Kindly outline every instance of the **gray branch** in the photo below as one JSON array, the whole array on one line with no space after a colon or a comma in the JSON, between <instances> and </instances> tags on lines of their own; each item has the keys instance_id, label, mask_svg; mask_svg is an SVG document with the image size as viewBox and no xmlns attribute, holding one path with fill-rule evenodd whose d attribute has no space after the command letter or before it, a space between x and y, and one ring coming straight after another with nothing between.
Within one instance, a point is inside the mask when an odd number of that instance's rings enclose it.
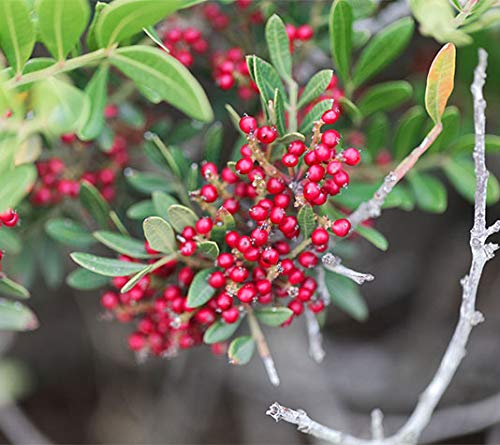
<instances>
[{"instance_id":1,"label":"gray branch","mask_svg":"<svg viewBox=\"0 0 500 445\"><path fill-rule=\"evenodd\" d=\"M309 344L309 354L312 359L317 363L321 363L325 356L325 352L322 343L322 336L320 327L317 319L315 315L307 307L305 310L305 317L307 329Z\"/></svg>"},{"instance_id":2,"label":"gray branch","mask_svg":"<svg viewBox=\"0 0 500 445\"><path fill-rule=\"evenodd\" d=\"M358 272L346 267L341 264L341 258L337 257L330 253L326 253L322 258L323 265L329 270L333 271L350 279L360 285L367 281L373 281L375 277L371 274Z\"/></svg>"},{"instance_id":3,"label":"gray branch","mask_svg":"<svg viewBox=\"0 0 500 445\"><path fill-rule=\"evenodd\" d=\"M483 269L488 260L494 257L494 252L498 249L498 245L487 242L487 238L500 229L500 224L496 223L488 228L486 224L486 197L488 174L485 161L485 113L486 103L483 96L483 88L486 76L487 54L484 50L479 49L479 62L474 74L474 79L471 89L474 100L475 144L473 156L475 167L476 182L474 220L470 238L472 260L469 272L461 281L463 289L459 320L454 333L436 373L427 387L421 395L413 412L403 426L392 436L385 438L361 439L326 427L310 419L304 411L289 410L275 402L267 413L277 420L283 420L297 425L299 430L336 444L351 445L411 445L416 444L423 431L429 423L436 407L455 374L466 353L466 346L473 327L483 321L483 315L475 309L477 292ZM376 429L380 432L382 425L378 425Z\"/></svg>"}]
</instances>

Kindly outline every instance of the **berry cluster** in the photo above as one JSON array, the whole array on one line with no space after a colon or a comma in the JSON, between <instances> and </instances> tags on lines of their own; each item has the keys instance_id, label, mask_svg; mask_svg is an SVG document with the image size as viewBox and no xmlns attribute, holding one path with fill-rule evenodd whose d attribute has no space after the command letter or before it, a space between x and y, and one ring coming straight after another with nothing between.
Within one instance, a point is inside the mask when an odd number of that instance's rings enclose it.
<instances>
[{"instance_id":1,"label":"berry cluster","mask_svg":"<svg viewBox=\"0 0 500 445\"><path fill-rule=\"evenodd\" d=\"M57 204L64 198L75 198L79 195L80 181L85 180L96 186L106 200L112 201L116 195L115 184L117 173L128 163L127 142L124 137L117 135L114 139L111 149L104 154L107 166L91 171L85 166L69 168L65 162L59 157L54 157L36 162L38 173L38 180L31 194L31 202L37 206L47 206ZM61 136L61 140L65 145L86 145L78 140L75 134L66 134ZM113 109L107 107L107 115L113 115Z\"/></svg>"},{"instance_id":2,"label":"berry cluster","mask_svg":"<svg viewBox=\"0 0 500 445\"><path fill-rule=\"evenodd\" d=\"M193 52L199 54L205 54L208 49L208 42L203 37L199 28L192 26L184 29L178 27L174 27L164 31L162 37L163 43L170 52L171 55L177 59L184 65L190 67L194 64Z\"/></svg>"},{"instance_id":3,"label":"berry cluster","mask_svg":"<svg viewBox=\"0 0 500 445\"><path fill-rule=\"evenodd\" d=\"M296 27L291 24L286 24L286 30L290 43L290 51L293 52L294 50L294 46L297 41L301 42L305 42L311 40L314 35L314 31L312 27L307 24Z\"/></svg>"},{"instance_id":4,"label":"berry cluster","mask_svg":"<svg viewBox=\"0 0 500 445\"><path fill-rule=\"evenodd\" d=\"M243 50L238 47L234 47L224 52L216 52L212 58L213 72L214 80L222 90L230 90L237 84L239 98L244 100L248 100L258 93L258 88L251 78L245 58Z\"/></svg>"},{"instance_id":5,"label":"berry cluster","mask_svg":"<svg viewBox=\"0 0 500 445\"><path fill-rule=\"evenodd\" d=\"M266 125L259 126L253 116L245 116L239 121L240 128L247 136L247 143L240 148L241 157L234 166L230 164L220 171L215 164L206 161L200 170L206 182L200 189L191 193L191 198L202 210L204 215L177 234L178 249L175 258L149 276L144 276L130 291L123 293L109 291L103 294L101 301L103 307L123 322L136 321L136 330L129 338L129 347L133 350L167 356L202 342L204 332L217 321L230 325L238 322L253 306L289 307L292 315L281 326L288 325L307 308L314 313L322 312L326 304L317 292L318 284L312 272L319 262L319 255L327 249L331 236L344 237L350 233L350 222L344 217L331 222L328 217L312 214L309 224L317 226L305 236L299 224L299 209L311 204L311 209L326 202L328 196L335 194L348 183L348 174L343 167L356 165L360 159L357 149L349 148L337 154L335 149L341 136L334 130L321 131L323 124L332 124L338 119L338 111L334 108L324 113L322 119L315 124L312 142L308 148L301 139L290 143L282 159L273 163L271 154L278 136L276 128ZM190 286L196 273L208 270L207 284L212 290L210 300L198 307L189 307L187 297ZM214 262L210 261L201 246L208 241L215 241L221 250ZM128 281L127 277L113 278L113 285L119 290ZM224 344L216 344L215 352L224 351ZM159 254L146 245L146 250L153 255ZM129 262L135 259L121 257Z\"/></svg>"},{"instance_id":6,"label":"berry cluster","mask_svg":"<svg viewBox=\"0 0 500 445\"><path fill-rule=\"evenodd\" d=\"M214 30L219 31L225 30L229 26L231 19L229 15L224 13L217 3L207 3L203 8L203 13L207 21ZM242 18L249 20L246 24L259 24L264 22L264 17L261 10L257 8L251 8L252 0L236 0L235 4L241 12L238 15L238 19L242 17L242 12L247 12L248 16Z\"/></svg>"}]
</instances>

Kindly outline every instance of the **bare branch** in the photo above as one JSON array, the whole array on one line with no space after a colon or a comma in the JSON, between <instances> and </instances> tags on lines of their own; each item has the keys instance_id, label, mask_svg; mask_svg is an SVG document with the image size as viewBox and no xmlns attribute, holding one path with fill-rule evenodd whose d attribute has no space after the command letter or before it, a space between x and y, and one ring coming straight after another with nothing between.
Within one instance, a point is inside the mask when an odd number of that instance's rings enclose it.
<instances>
[{"instance_id":1,"label":"bare branch","mask_svg":"<svg viewBox=\"0 0 500 445\"><path fill-rule=\"evenodd\" d=\"M337 273L346 277L357 283L358 285L362 285L365 282L374 280L374 276L370 274L358 272L346 267L341 264L341 258L337 257L330 253L326 253L322 258L322 262L327 269Z\"/></svg>"},{"instance_id":2,"label":"bare branch","mask_svg":"<svg viewBox=\"0 0 500 445\"><path fill-rule=\"evenodd\" d=\"M406 422L396 434L384 439L362 440L325 427L311 420L305 412L289 410L276 403L267 412L277 420L281 419L298 425L300 430L337 444L359 445L357 444L387 445L416 444L423 431L429 423L436 407L466 354L466 345L473 327L483 320L483 315L475 309L477 291L484 266L494 255L499 246L485 241L492 232L486 226L486 197L488 174L485 161L485 112L486 104L482 92L486 77L487 53L481 48L479 54L479 62L474 74L474 79L471 89L474 100L475 144L473 156L475 167L476 183L474 220L470 241L472 260L469 272L461 281L463 289L459 320L454 333L436 373L427 387L421 395L415 409ZM383 199L376 201L377 195L369 210L376 208L379 213ZM402 176L395 173L387 187L393 186ZM387 196L388 191L383 189L381 194ZM408 171L405 165L400 171ZM431 140L431 133L426 139ZM492 227L497 228L496 222Z\"/></svg>"},{"instance_id":3,"label":"bare branch","mask_svg":"<svg viewBox=\"0 0 500 445\"><path fill-rule=\"evenodd\" d=\"M374 409L371 414L371 426L372 436L374 440L382 440L384 437L384 432L383 421L384 417L382 411L379 409Z\"/></svg>"},{"instance_id":4,"label":"bare branch","mask_svg":"<svg viewBox=\"0 0 500 445\"><path fill-rule=\"evenodd\" d=\"M310 310L306 308L305 311L305 317L306 323L309 342L309 354L312 359L317 363L321 363L325 356L325 352L322 345L322 336L320 328L318 321L316 317Z\"/></svg>"}]
</instances>

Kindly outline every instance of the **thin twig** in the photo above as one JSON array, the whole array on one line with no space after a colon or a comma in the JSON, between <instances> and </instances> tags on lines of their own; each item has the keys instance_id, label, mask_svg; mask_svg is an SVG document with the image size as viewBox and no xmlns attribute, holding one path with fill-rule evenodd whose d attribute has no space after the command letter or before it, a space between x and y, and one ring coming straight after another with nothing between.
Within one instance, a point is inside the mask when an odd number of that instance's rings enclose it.
<instances>
[{"instance_id":1,"label":"thin twig","mask_svg":"<svg viewBox=\"0 0 500 445\"><path fill-rule=\"evenodd\" d=\"M274 403L266 413L276 420L283 420L298 425L298 429L330 442L347 445L391 445L416 444L423 431L429 423L436 407L450 383L466 354L466 346L473 327L483 321L483 316L475 307L477 291L484 266L493 256L499 245L487 242L487 238L500 229L500 224L496 223L488 228L486 224L486 196L488 176L485 160L485 112L486 104L482 92L486 77L487 53L482 49L479 49L479 62L474 74L474 79L471 89L474 100L475 144L473 156L475 167L476 183L474 220L470 241L472 260L469 272L461 281L463 289L459 320L454 333L434 377L421 395L413 412L396 434L384 439L363 440L326 427L310 419L305 412L291 410Z\"/></svg>"},{"instance_id":2,"label":"thin twig","mask_svg":"<svg viewBox=\"0 0 500 445\"><path fill-rule=\"evenodd\" d=\"M307 329L309 344L309 354L312 359L317 363L321 363L325 356L325 352L322 343L322 336L321 331L318 320L314 314L307 307L305 310L305 317Z\"/></svg>"},{"instance_id":3,"label":"thin twig","mask_svg":"<svg viewBox=\"0 0 500 445\"><path fill-rule=\"evenodd\" d=\"M358 272L342 265L341 262L341 258L337 257L330 253L326 253L322 258L323 265L329 270L333 271L350 279L359 285L363 284L367 281L373 281L375 277L371 274Z\"/></svg>"}]
</instances>

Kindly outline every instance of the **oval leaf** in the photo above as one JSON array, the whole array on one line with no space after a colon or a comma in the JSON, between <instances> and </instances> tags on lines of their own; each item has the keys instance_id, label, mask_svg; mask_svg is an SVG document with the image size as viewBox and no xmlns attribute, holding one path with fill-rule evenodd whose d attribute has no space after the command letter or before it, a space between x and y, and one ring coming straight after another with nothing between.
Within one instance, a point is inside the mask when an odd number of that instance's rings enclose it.
<instances>
[{"instance_id":1,"label":"oval leaf","mask_svg":"<svg viewBox=\"0 0 500 445\"><path fill-rule=\"evenodd\" d=\"M201 306L207 302L215 293L216 289L208 284L208 279L209 275L213 272L213 269L206 269L197 273L194 278L189 288L188 292L187 301L186 303L188 308L195 308Z\"/></svg>"},{"instance_id":2,"label":"oval leaf","mask_svg":"<svg viewBox=\"0 0 500 445\"><path fill-rule=\"evenodd\" d=\"M329 22L329 28L332 56L334 62L341 77L345 83L348 78L351 59L353 32L352 28L353 20L353 14L351 4L346 0L338 0L333 3L330 11Z\"/></svg>"},{"instance_id":3,"label":"oval leaf","mask_svg":"<svg viewBox=\"0 0 500 445\"><path fill-rule=\"evenodd\" d=\"M320 71L313 76L308 82L301 95L300 99L298 103L298 109L304 106L318 98L325 90L329 84L332 78L333 74L333 70L326 69Z\"/></svg>"},{"instance_id":4,"label":"oval leaf","mask_svg":"<svg viewBox=\"0 0 500 445\"><path fill-rule=\"evenodd\" d=\"M305 238L309 238L313 230L317 227L315 216L312 206L308 205L304 205L298 212L298 222L302 233Z\"/></svg>"},{"instance_id":5,"label":"oval leaf","mask_svg":"<svg viewBox=\"0 0 500 445\"><path fill-rule=\"evenodd\" d=\"M97 231L92 234L97 240L106 246L115 251L122 254L127 255L133 258L149 258L151 255L146 252L143 242L139 240L123 235L108 231Z\"/></svg>"},{"instance_id":6,"label":"oval leaf","mask_svg":"<svg viewBox=\"0 0 500 445\"><path fill-rule=\"evenodd\" d=\"M267 21L265 29L265 35L270 55L271 61L282 78L288 79L291 77L292 63L292 58L290 52L290 42L283 21L278 15L274 14Z\"/></svg>"},{"instance_id":7,"label":"oval leaf","mask_svg":"<svg viewBox=\"0 0 500 445\"><path fill-rule=\"evenodd\" d=\"M125 261L109 258L101 257L82 252L75 252L70 255L74 262L86 269L96 274L112 277L121 276L129 276L143 269L145 265L140 263Z\"/></svg>"},{"instance_id":8,"label":"oval leaf","mask_svg":"<svg viewBox=\"0 0 500 445\"><path fill-rule=\"evenodd\" d=\"M32 165L28 164L24 164L4 173L0 177L0 213L16 206L28 193L31 189L35 181L37 175L36 168Z\"/></svg>"},{"instance_id":9,"label":"oval leaf","mask_svg":"<svg viewBox=\"0 0 500 445\"><path fill-rule=\"evenodd\" d=\"M109 278L105 276L93 273L88 270L79 268L69 274L66 279L66 283L71 287L75 289L82 290L95 290L105 286L109 283Z\"/></svg>"},{"instance_id":10,"label":"oval leaf","mask_svg":"<svg viewBox=\"0 0 500 445\"><path fill-rule=\"evenodd\" d=\"M411 98L413 90L411 84L405 81L394 81L378 84L368 89L359 100L357 105L363 116L368 116L380 111L388 111L398 106Z\"/></svg>"},{"instance_id":11,"label":"oval leaf","mask_svg":"<svg viewBox=\"0 0 500 445\"><path fill-rule=\"evenodd\" d=\"M421 173L411 172L407 177L414 194L418 207L425 211L436 213L443 213L447 207L447 194L446 189L440 181L431 175Z\"/></svg>"},{"instance_id":12,"label":"oval leaf","mask_svg":"<svg viewBox=\"0 0 500 445\"><path fill-rule=\"evenodd\" d=\"M255 315L263 324L274 327L277 327L288 320L294 313L289 308L283 307L272 307L268 308L259 309L255 310Z\"/></svg>"},{"instance_id":13,"label":"oval leaf","mask_svg":"<svg viewBox=\"0 0 500 445\"><path fill-rule=\"evenodd\" d=\"M22 331L33 330L38 327L38 320L32 311L24 305L18 302L12 302L4 299L0 299L0 330L5 330Z\"/></svg>"},{"instance_id":14,"label":"oval leaf","mask_svg":"<svg viewBox=\"0 0 500 445\"><path fill-rule=\"evenodd\" d=\"M207 330L204 335L203 339L204 343L208 344L212 344L221 342L226 340L234 334L238 328L242 320L240 316L239 320L234 323L230 324L226 323L221 319L212 324Z\"/></svg>"},{"instance_id":15,"label":"oval leaf","mask_svg":"<svg viewBox=\"0 0 500 445\"><path fill-rule=\"evenodd\" d=\"M171 225L161 217L153 216L144 220L143 227L145 236L151 248L157 251L167 253L171 253L177 250L177 245L174 232Z\"/></svg>"},{"instance_id":16,"label":"oval leaf","mask_svg":"<svg viewBox=\"0 0 500 445\"><path fill-rule=\"evenodd\" d=\"M255 350L255 342L251 336L242 336L233 340L230 345L228 351L228 356L231 364L236 365L244 365L248 363L252 357Z\"/></svg>"},{"instance_id":17,"label":"oval leaf","mask_svg":"<svg viewBox=\"0 0 500 445\"><path fill-rule=\"evenodd\" d=\"M80 224L68 218L62 219L50 219L45 225L45 231L54 240L71 247L84 248L88 247L94 243L94 239L92 238L91 234L87 232L86 228Z\"/></svg>"},{"instance_id":18,"label":"oval leaf","mask_svg":"<svg viewBox=\"0 0 500 445\"><path fill-rule=\"evenodd\" d=\"M428 72L426 89L425 94L425 103L426 109L429 115L435 123L441 122L441 118L454 86L456 50L454 44L448 43L441 49L434 59Z\"/></svg>"},{"instance_id":19,"label":"oval leaf","mask_svg":"<svg viewBox=\"0 0 500 445\"><path fill-rule=\"evenodd\" d=\"M15 282L9 278L4 275L0 273L0 293L6 295L15 297L25 299L30 297L30 292L20 284Z\"/></svg>"},{"instance_id":20,"label":"oval leaf","mask_svg":"<svg viewBox=\"0 0 500 445\"><path fill-rule=\"evenodd\" d=\"M187 226L194 226L198 219L195 213L190 209L184 206L178 205L171 205L167 210L170 222L176 231L178 233L182 233L183 229Z\"/></svg>"},{"instance_id":21,"label":"oval leaf","mask_svg":"<svg viewBox=\"0 0 500 445\"><path fill-rule=\"evenodd\" d=\"M97 188L90 183L84 180L80 185L79 199L83 207L87 209L101 227L105 227L108 225L110 209L108 204L97 189Z\"/></svg>"}]
</instances>

